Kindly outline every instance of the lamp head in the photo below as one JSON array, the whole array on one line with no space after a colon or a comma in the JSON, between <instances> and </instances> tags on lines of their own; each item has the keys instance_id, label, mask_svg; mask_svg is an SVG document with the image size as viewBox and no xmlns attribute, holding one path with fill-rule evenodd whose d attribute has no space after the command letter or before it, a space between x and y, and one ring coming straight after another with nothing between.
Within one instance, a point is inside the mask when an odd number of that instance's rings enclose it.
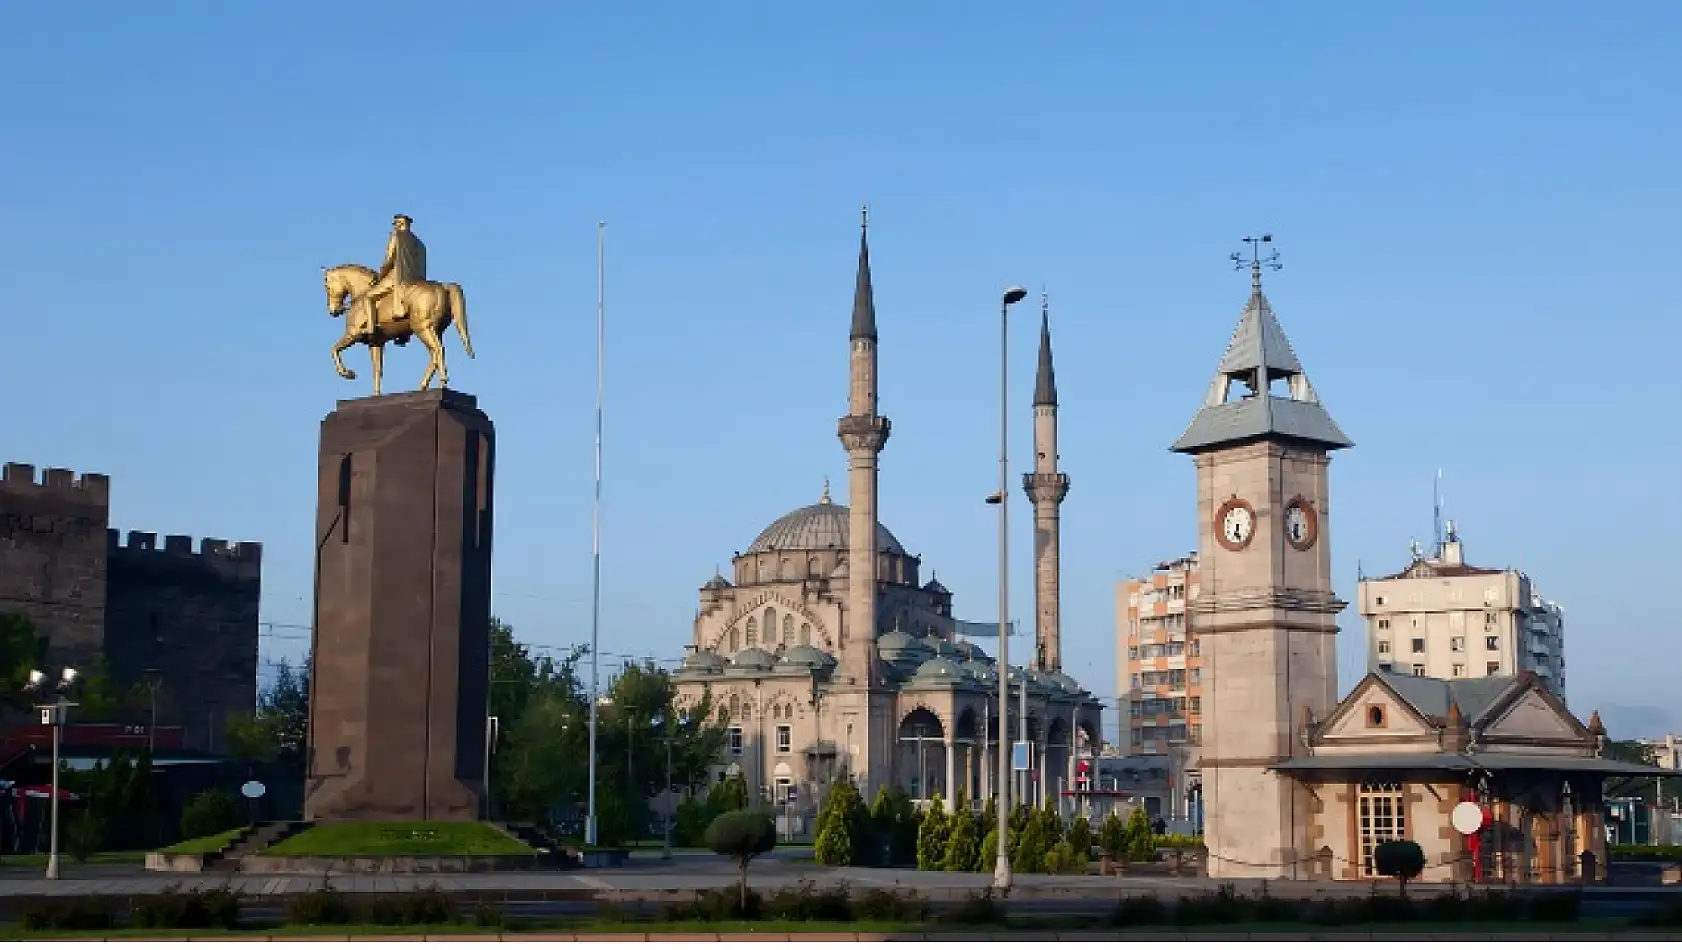
<instances>
[{"instance_id":1,"label":"lamp head","mask_svg":"<svg viewBox=\"0 0 1682 950\"><path fill-rule=\"evenodd\" d=\"M1010 305L1019 302L1027 296L1027 290L1020 286L1010 286L1003 293L1003 304Z\"/></svg>"},{"instance_id":2,"label":"lamp head","mask_svg":"<svg viewBox=\"0 0 1682 950\"><path fill-rule=\"evenodd\" d=\"M26 689L35 690L41 688L45 682L45 676L41 671L32 669L28 674L26 681Z\"/></svg>"},{"instance_id":3,"label":"lamp head","mask_svg":"<svg viewBox=\"0 0 1682 950\"><path fill-rule=\"evenodd\" d=\"M68 688L70 686L74 684L79 677L78 671L73 668L66 667L62 670L61 679L61 686Z\"/></svg>"}]
</instances>

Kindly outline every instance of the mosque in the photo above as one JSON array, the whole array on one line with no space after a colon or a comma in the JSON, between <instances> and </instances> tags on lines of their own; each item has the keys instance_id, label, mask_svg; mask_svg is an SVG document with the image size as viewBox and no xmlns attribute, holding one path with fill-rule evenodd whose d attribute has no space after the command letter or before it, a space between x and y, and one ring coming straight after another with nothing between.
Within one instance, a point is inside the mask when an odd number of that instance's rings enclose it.
<instances>
[{"instance_id":1,"label":"mosque","mask_svg":"<svg viewBox=\"0 0 1682 950\"><path fill-rule=\"evenodd\" d=\"M990 796L997 772L999 665L976 645L956 637L952 594L936 579L923 580L921 563L879 519L878 462L892 427L877 405L878 336L866 230L862 229L850 335L848 410L837 425L848 459L847 505L833 501L827 485L818 501L778 517L731 561L731 576L715 575L701 587L692 640L676 679L680 709L709 692L729 713L729 741L721 773L737 769L783 811L809 819L829 782L850 774L869 801L882 786L897 786L919 801L939 792L948 802L960 790L972 800ZM1033 504L1036 540L1036 649L1028 667L1011 666L1010 740L1019 740L1024 694L1031 767L1024 778L1030 797L1043 802L1069 788L1076 758L1093 754L1099 738L1101 704L1060 668L1058 521L1069 478L1056 470L1057 403L1048 319L1043 315L1033 405L1035 464L1023 487Z\"/></svg>"}]
</instances>

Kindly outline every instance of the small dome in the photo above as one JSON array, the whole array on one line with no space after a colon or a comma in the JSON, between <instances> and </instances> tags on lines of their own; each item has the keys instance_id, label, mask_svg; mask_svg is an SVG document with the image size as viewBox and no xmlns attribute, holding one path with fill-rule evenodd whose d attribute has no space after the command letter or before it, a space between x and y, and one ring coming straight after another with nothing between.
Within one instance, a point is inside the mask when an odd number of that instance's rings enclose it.
<instances>
[{"instance_id":1,"label":"small dome","mask_svg":"<svg viewBox=\"0 0 1682 950\"><path fill-rule=\"evenodd\" d=\"M961 654L972 660L992 661L990 655L980 647L971 641L961 641L953 645Z\"/></svg>"},{"instance_id":2,"label":"small dome","mask_svg":"<svg viewBox=\"0 0 1682 950\"><path fill-rule=\"evenodd\" d=\"M709 650L698 650L688 656L684 659L683 666L688 669L704 669L715 670L722 669L726 662L723 657Z\"/></svg>"},{"instance_id":3,"label":"small dome","mask_svg":"<svg viewBox=\"0 0 1682 950\"><path fill-rule=\"evenodd\" d=\"M879 652L900 654L917 650L921 645L910 635L901 631L896 630L877 637L877 647Z\"/></svg>"},{"instance_id":4,"label":"small dome","mask_svg":"<svg viewBox=\"0 0 1682 950\"><path fill-rule=\"evenodd\" d=\"M847 550L849 546L849 507L829 502L826 497L818 503L797 509L779 518L763 530L743 554L750 555L775 551ZM877 550L904 557L906 552L895 537L878 523L875 544Z\"/></svg>"},{"instance_id":5,"label":"small dome","mask_svg":"<svg viewBox=\"0 0 1682 950\"><path fill-rule=\"evenodd\" d=\"M916 670L915 678L921 680L961 680L966 677L963 668L951 660L943 657L938 657L925 662Z\"/></svg>"},{"instance_id":6,"label":"small dome","mask_svg":"<svg viewBox=\"0 0 1682 950\"><path fill-rule=\"evenodd\" d=\"M972 659L962 665L975 678L979 680L996 682L996 674L993 665L982 660Z\"/></svg>"},{"instance_id":7,"label":"small dome","mask_svg":"<svg viewBox=\"0 0 1682 950\"><path fill-rule=\"evenodd\" d=\"M929 582L924 585L922 589L927 592L934 594L948 594L951 592L936 579L931 578Z\"/></svg>"},{"instance_id":8,"label":"small dome","mask_svg":"<svg viewBox=\"0 0 1682 950\"><path fill-rule=\"evenodd\" d=\"M776 661L775 657L769 653L757 647L750 647L737 653L732 661L731 666L735 668L750 669L771 669Z\"/></svg>"},{"instance_id":9,"label":"small dome","mask_svg":"<svg viewBox=\"0 0 1682 950\"><path fill-rule=\"evenodd\" d=\"M730 588L734 585L720 574L716 573L713 577L703 585L702 590L721 590Z\"/></svg>"},{"instance_id":10,"label":"small dome","mask_svg":"<svg viewBox=\"0 0 1682 950\"><path fill-rule=\"evenodd\" d=\"M1083 690L1076 681L1065 673L1059 671L1050 675L1049 679L1060 688L1067 692L1077 694L1083 692Z\"/></svg>"},{"instance_id":11,"label":"small dome","mask_svg":"<svg viewBox=\"0 0 1682 950\"><path fill-rule=\"evenodd\" d=\"M802 667L813 669L821 669L834 664L833 658L817 648L807 645L802 645L790 648L778 662L777 666L783 668L793 667L797 668Z\"/></svg>"}]
</instances>

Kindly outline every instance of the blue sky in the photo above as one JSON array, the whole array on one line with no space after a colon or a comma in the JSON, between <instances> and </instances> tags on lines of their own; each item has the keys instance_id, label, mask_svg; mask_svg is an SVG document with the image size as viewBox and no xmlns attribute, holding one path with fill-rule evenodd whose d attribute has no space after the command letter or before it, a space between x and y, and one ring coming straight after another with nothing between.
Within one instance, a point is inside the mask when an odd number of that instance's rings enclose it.
<instances>
[{"instance_id":1,"label":"blue sky","mask_svg":"<svg viewBox=\"0 0 1682 950\"><path fill-rule=\"evenodd\" d=\"M1246 233L1274 232L1285 263L1268 292L1320 395L1357 445L1333 463L1332 547L1339 593L1352 600L1358 561L1371 572L1399 569L1410 539L1429 535L1431 475L1439 466L1472 561L1521 567L1567 609L1571 704L1662 705L1682 720L1671 663L1682 434L1674 408L1682 222L1682 7L1665 3L1163 4L1081 3L579 4L268 6L184 1L167 4L35 4L0 12L0 258L7 336L5 459L112 473L116 526L265 542L265 656L298 656L308 617L316 426L335 401L367 392L331 373L320 265L377 259L393 212L412 214L435 276L467 287L477 362L452 345L453 384L478 395L499 428L496 607L526 639L557 647L588 639L596 221L609 222L609 332L603 626L611 650L669 658L688 640L697 586L768 523L845 473L833 423L844 409L846 338L859 203L871 203L885 411L895 423L882 466L883 521L956 592L959 615L990 620L994 598L994 512L978 503L995 480L995 295L1006 282L1050 289L1062 409L1065 646L1075 676L1113 695L1113 582L1195 544L1192 464L1165 450L1193 414L1248 289L1224 259ZM1034 326L1022 319L1013 336L1014 470L1026 470ZM1031 618L1027 504L1016 504L1014 613ZM392 383L409 387L424 367L413 346L387 362ZM1363 662L1351 613L1340 646L1345 687Z\"/></svg>"}]
</instances>

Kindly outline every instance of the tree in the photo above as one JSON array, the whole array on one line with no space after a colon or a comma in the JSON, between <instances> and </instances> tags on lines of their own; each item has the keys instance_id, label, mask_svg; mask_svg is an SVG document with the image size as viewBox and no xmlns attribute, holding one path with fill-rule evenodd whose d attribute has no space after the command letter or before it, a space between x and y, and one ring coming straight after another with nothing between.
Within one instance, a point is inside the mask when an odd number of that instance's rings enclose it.
<instances>
[{"instance_id":1,"label":"tree","mask_svg":"<svg viewBox=\"0 0 1682 950\"><path fill-rule=\"evenodd\" d=\"M996 825L990 827L983 838L978 853L977 866L974 870L978 873L989 873L996 867L998 852L998 834Z\"/></svg>"},{"instance_id":2,"label":"tree","mask_svg":"<svg viewBox=\"0 0 1682 950\"><path fill-rule=\"evenodd\" d=\"M1379 843L1374 849L1374 864L1378 874L1395 878L1398 882L1401 896L1405 899L1407 882L1423 873L1425 861L1423 850L1417 842L1397 839Z\"/></svg>"},{"instance_id":3,"label":"tree","mask_svg":"<svg viewBox=\"0 0 1682 950\"><path fill-rule=\"evenodd\" d=\"M1067 831L1067 840L1073 852L1085 859L1090 856L1092 841L1092 833L1089 820L1086 816L1082 815L1076 817L1070 824Z\"/></svg>"},{"instance_id":4,"label":"tree","mask_svg":"<svg viewBox=\"0 0 1682 950\"><path fill-rule=\"evenodd\" d=\"M754 857L772 850L776 843L776 830L771 816L767 811L756 809L743 809L722 814L710 825L706 834L707 845L716 853L737 859L739 866L739 885L740 905L745 913L747 906L747 868Z\"/></svg>"},{"instance_id":5,"label":"tree","mask_svg":"<svg viewBox=\"0 0 1682 950\"><path fill-rule=\"evenodd\" d=\"M1098 835L1103 867L1107 874L1111 863L1126 858L1128 837L1125 825L1117 813L1112 810L1101 823Z\"/></svg>"},{"instance_id":6,"label":"tree","mask_svg":"<svg viewBox=\"0 0 1682 950\"><path fill-rule=\"evenodd\" d=\"M977 862L981 836L977 834L979 819L968 807L964 793L960 789L950 821L950 829L941 868L950 872L972 872Z\"/></svg>"},{"instance_id":7,"label":"tree","mask_svg":"<svg viewBox=\"0 0 1682 950\"><path fill-rule=\"evenodd\" d=\"M15 709L28 708L33 700L24 690L29 672L41 666L42 641L37 635L30 620L21 614L0 614L0 675L5 679L0 684L0 705Z\"/></svg>"},{"instance_id":8,"label":"tree","mask_svg":"<svg viewBox=\"0 0 1682 950\"><path fill-rule=\"evenodd\" d=\"M977 873L991 873L996 862L997 850L996 834L997 826L997 797L988 797L976 822L976 837L980 845L977 849L975 863L971 870ZM994 848L990 853L986 849L986 843L989 835L994 835Z\"/></svg>"},{"instance_id":9,"label":"tree","mask_svg":"<svg viewBox=\"0 0 1682 950\"><path fill-rule=\"evenodd\" d=\"M1607 778L1604 783L1604 792L1607 797L1638 799L1648 804L1658 804L1658 783L1650 776ZM1603 749L1603 756L1616 761L1655 766L1659 764L1658 752L1652 746L1638 740L1607 740Z\"/></svg>"},{"instance_id":10,"label":"tree","mask_svg":"<svg viewBox=\"0 0 1682 950\"><path fill-rule=\"evenodd\" d=\"M1154 834L1143 807L1135 807L1128 818L1125 827L1125 857L1130 862L1153 862L1157 857Z\"/></svg>"},{"instance_id":11,"label":"tree","mask_svg":"<svg viewBox=\"0 0 1682 950\"><path fill-rule=\"evenodd\" d=\"M944 861L950 829L950 824L944 810L944 805L940 795L936 793L922 812L916 847L917 867L921 870L941 870Z\"/></svg>"},{"instance_id":12,"label":"tree","mask_svg":"<svg viewBox=\"0 0 1682 950\"><path fill-rule=\"evenodd\" d=\"M861 834L867 822L861 797L850 777L844 776L832 784L820 812L818 823L818 836L815 842L815 859L818 863L833 866L848 866L854 863L859 853Z\"/></svg>"},{"instance_id":13,"label":"tree","mask_svg":"<svg viewBox=\"0 0 1682 950\"><path fill-rule=\"evenodd\" d=\"M201 792L192 798L183 809L180 818L181 831L184 839L189 840L206 837L241 827L245 822L242 810L229 793L221 788L212 788Z\"/></svg>"}]
</instances>

